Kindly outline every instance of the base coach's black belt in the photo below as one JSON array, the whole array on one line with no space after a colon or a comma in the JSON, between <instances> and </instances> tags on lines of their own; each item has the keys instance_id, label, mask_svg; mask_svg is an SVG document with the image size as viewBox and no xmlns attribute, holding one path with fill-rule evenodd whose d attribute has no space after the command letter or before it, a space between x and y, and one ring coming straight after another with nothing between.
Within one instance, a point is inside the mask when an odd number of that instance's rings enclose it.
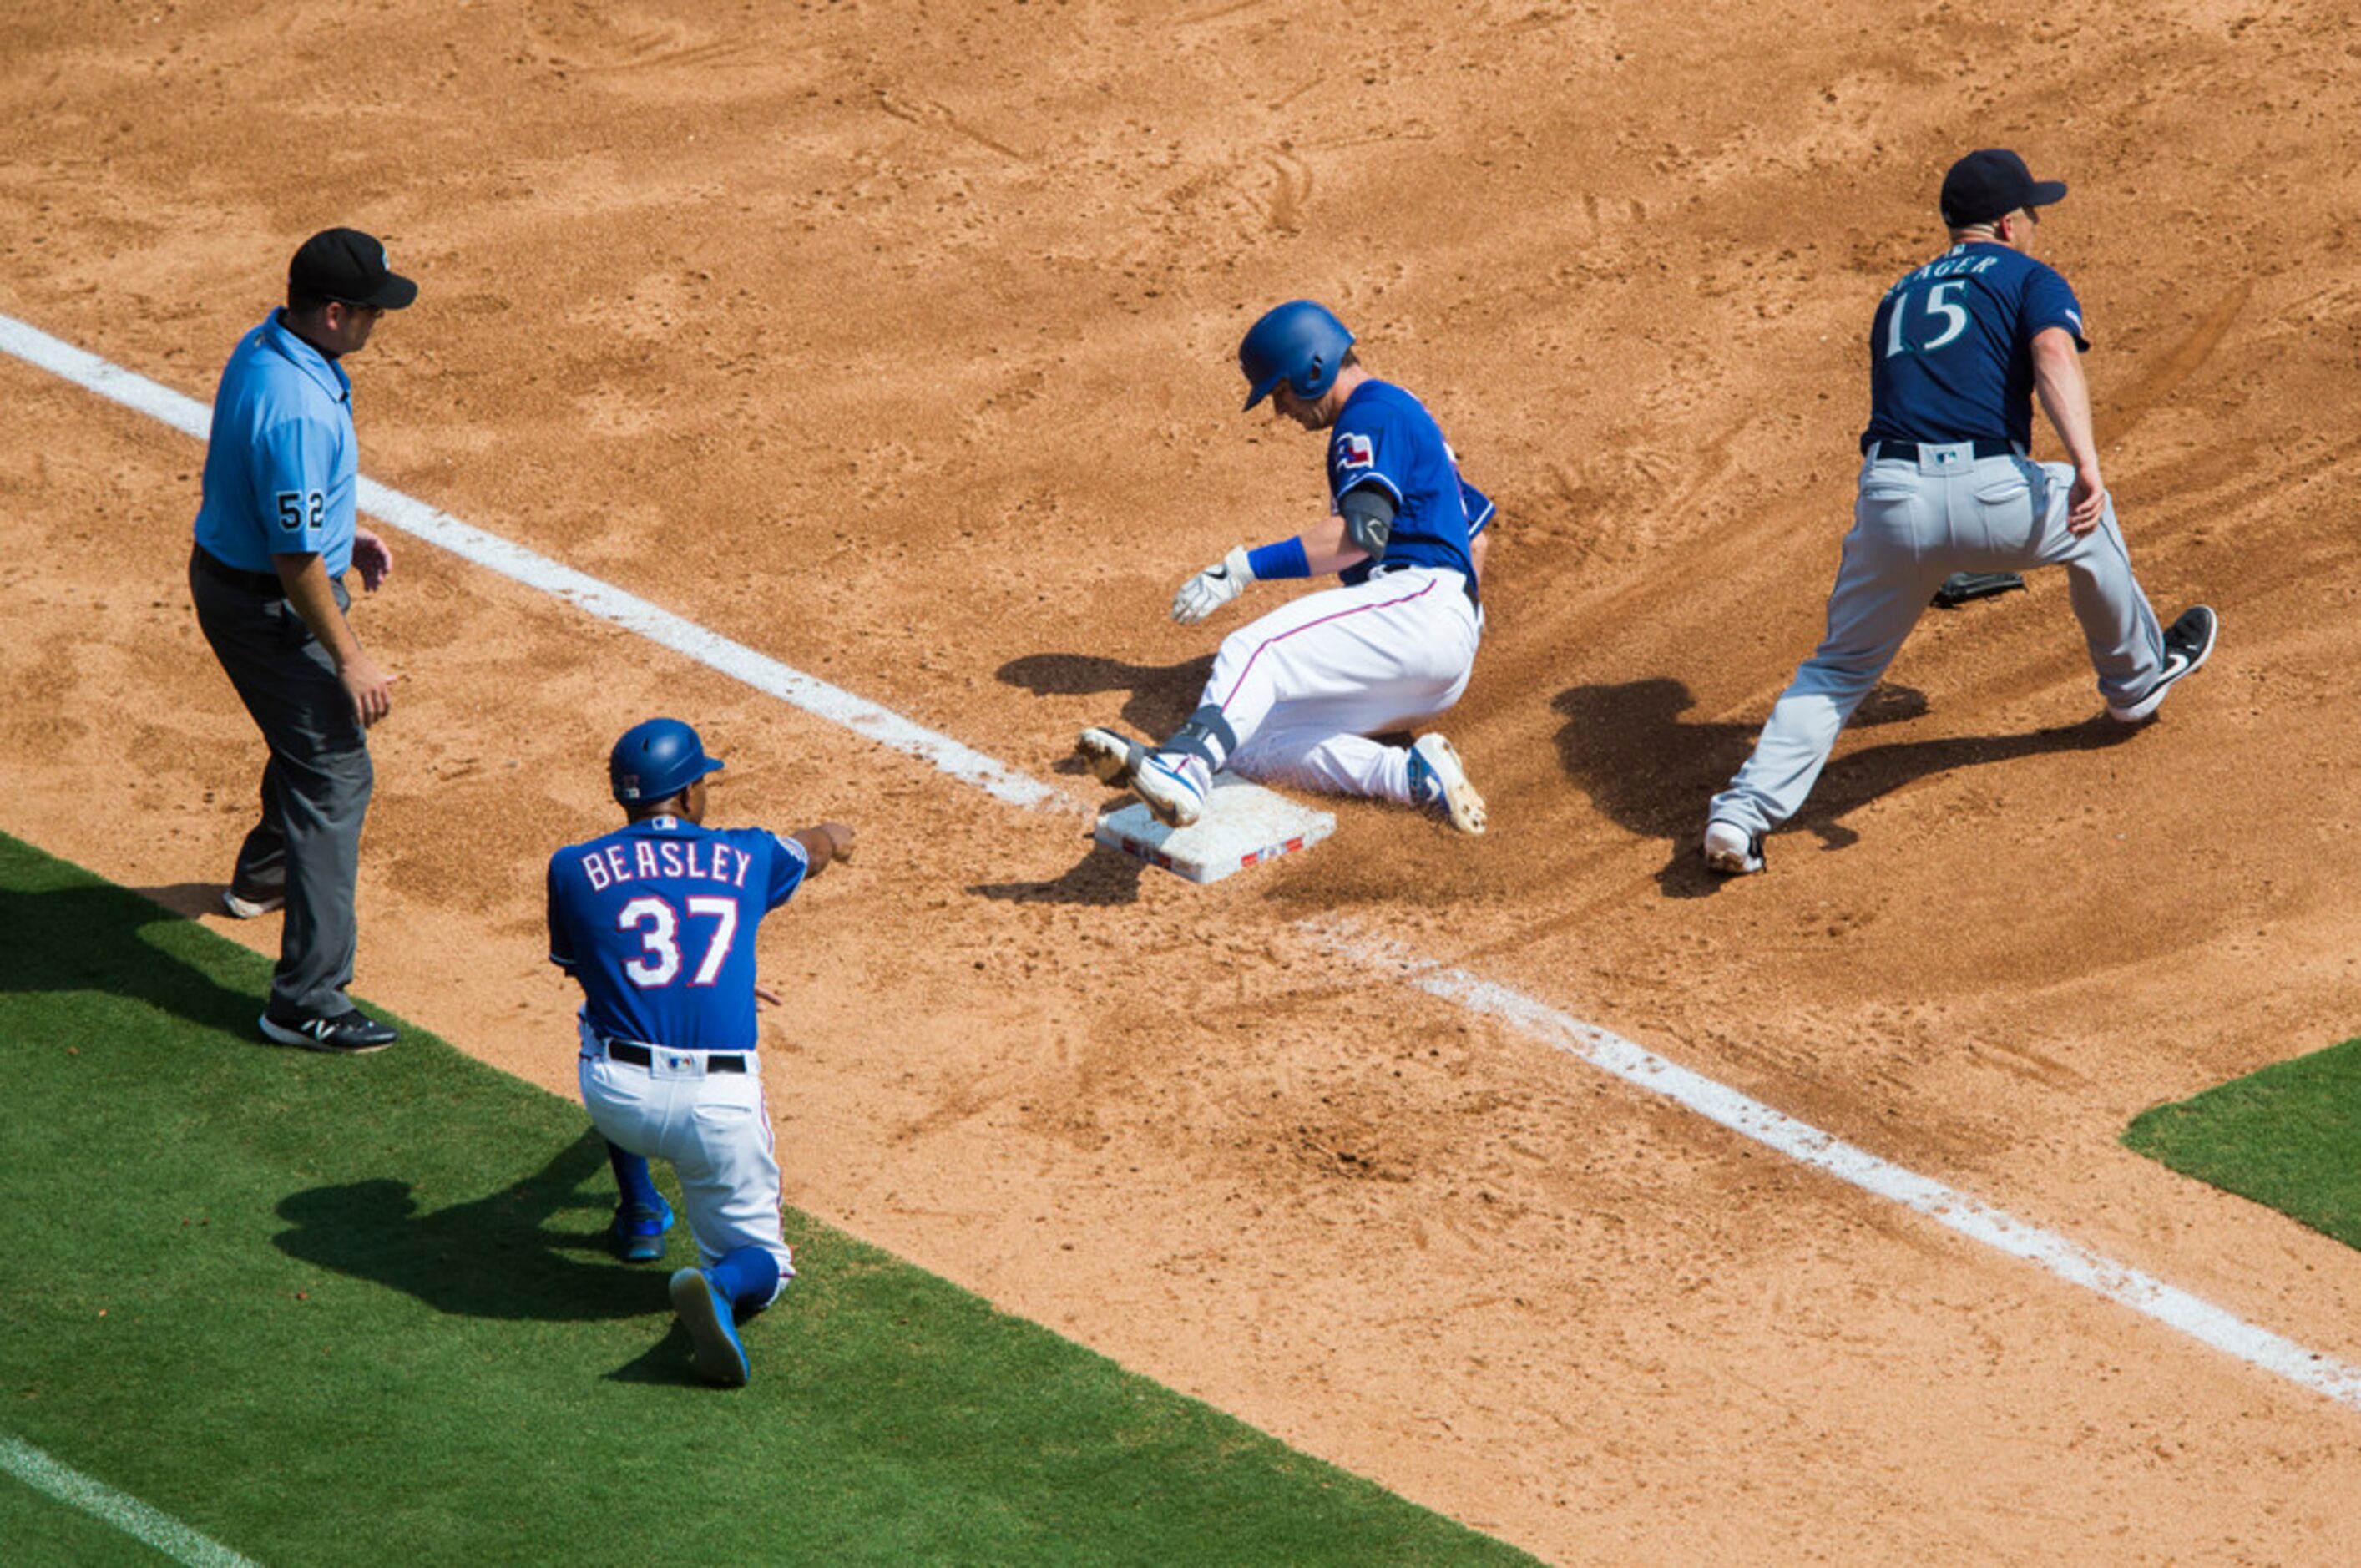
<instances>
[{"instance_id":1,"label":"base coach's black belt","mask_svg":"<svg viewBox=\"0 0 2361 1568\"><path fill-rule=\"evenodd\" d=\"M602 1044L609 1058L626 1064L648 1068L653 1066L653 1055L649 1047L623 1041L603 1040ZM707 1072L742 1073L749 1071L746 1058L740 1054L702 1053Z\"/></svg>"},{"instance_id":2,"label":"base coach's black belt","mask_svg":"<svg viewBox=\"0 0 2361 1568\"><path fill-rule=\"evenodd\" d=\"M247 591L277 598L285 596L284 585L276 572L256 573L236 568L220 561L199 545L193 547L192 562L194 568L219 581Z\"/></svg>"},{"instance_id":3,"label":"base coach's black belt","mask_svg":"<svg viewBox=\"0 0 2361 1568\"><path fill-rule=\"evenodd\" d=\"M1922 444L1905 441L1894 441L1881 438L1874 443L1874 461L1894 460L1915 462L1921 458ZM2011 444L1988 440L1976 440L1971 443L1927 444L1930 445L1969 445L1974 459L1982 459L2016 455L2016 450Z\"/></svg>"}]
</instances>

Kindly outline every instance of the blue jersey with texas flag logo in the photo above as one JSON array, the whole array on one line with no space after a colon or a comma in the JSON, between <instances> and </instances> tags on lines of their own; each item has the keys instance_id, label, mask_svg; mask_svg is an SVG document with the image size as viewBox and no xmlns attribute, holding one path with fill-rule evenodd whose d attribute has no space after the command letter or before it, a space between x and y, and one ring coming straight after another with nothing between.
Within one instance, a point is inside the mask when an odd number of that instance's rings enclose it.
<instances>
[{"instance_id":1,"label":"blue jersey with texas flag logo","mask_svg":"<svg viewBox=\"0 0 2361 1568\"><path fill-rule=\"evenodd\" d=\"M1388 567L1412 565L1458 571L1474 582L1468 541L1491 521L1493 503L1460 477L1455 459L1432 415L1412 395L1389 383L1371 378L1358 385L1336 416L1328 448L1328 478L1333 508L1347 492L1368 484L1383 490L1397 509L1382 563ZM1364 561L1340 573L1343 582L1365 581L1378 564Z\"/></svg>"},{"instance_id":2,"label":"blue jersey with texas flag logo","mask_svg":"<svg viewBox=\"0 0 2361 1568\"><path fill-rule=\"evenodd\" d=\"M556 852L549 862L547 907L551 959L579 981L585 994L584 1017L598 1035L679 1049L740 1051L754 1049L758 1036L754 1000L756 929L763 916L793 895L809 865L801 845L761 828L714 829L660 815Z\"/></svg>"}]
</instances>

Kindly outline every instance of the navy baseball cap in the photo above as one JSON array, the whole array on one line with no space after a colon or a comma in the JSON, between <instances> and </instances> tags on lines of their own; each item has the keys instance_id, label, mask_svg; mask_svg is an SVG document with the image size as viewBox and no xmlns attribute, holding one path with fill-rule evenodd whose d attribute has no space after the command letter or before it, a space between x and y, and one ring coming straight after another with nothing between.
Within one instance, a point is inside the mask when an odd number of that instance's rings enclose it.
<instances>
[{"instance_id":1,"label":"navy baseball cap","mask_svg":"<svg viewBox=\"0 0 2361 1568\"><path fill-rule=\"evenodd\" d=\"M2023 159L2012 149L1990 148L1974 151L1959 159L1947 173L1941 188L1940 209L1947 225L1955 228L1992 222L2011 212L2055 203L2066 197L2068 187L2063 181L2036 181Z\"/></svg>"},{"instance_id":2,"label":"navy baseball cap","mask_svg":"<svg viewBox=\"0 0 2361 1568\"><path fill-rule=\"evenodd\" d=\"M418 291L415 281L392 273L383 247L375 237L352 228L337 227L316 233L298 250L290 265L289 284L291 291L330 301L389 310L404 309L415 300Z\"/></svg>"}]
</instances>

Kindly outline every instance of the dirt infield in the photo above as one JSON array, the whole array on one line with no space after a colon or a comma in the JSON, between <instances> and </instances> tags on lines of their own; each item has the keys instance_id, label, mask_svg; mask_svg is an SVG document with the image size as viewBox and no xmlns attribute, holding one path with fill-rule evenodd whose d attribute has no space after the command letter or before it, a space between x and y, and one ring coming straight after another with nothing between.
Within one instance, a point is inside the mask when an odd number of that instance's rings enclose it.
<instances>
[{"instance_id":1,"label":"dirt infield","mask_svg":"<svg viewBox=\"0 0 2361 1568\"><path fill-rule=\"evenodd\" d=\"M358 987L527 1079L571 1091L570 992L543 959L540 870L551 847L605 824L603 749L633 718L680 713L727 759L721 819L860 824L866 853L774 922L764 960L797 1000L764 1043L791 1201L1311 1450L1557 1561L2348 1561L2361 1556L2356 1415L1693 1121L1501 1028L1323 959L1299 923L1338 915L1529 993L2338 1357L2361 1357L2361 1259L2120 1150L2114 1135L2139 1108L2356 1032L2356 365L2361 332L2351 16L2335 5L1752 5L1670 20L1643 4L798 5L109 5L25 0L0 27L0 310L200 398L309 231L345 221L378 231L423 293L353 365L366 473L1047 777L1086 722L1170 723L1192 700L1213 636L1164 620L1172 586L1232 544L1294 531L1321 507L1316 444L1237 410L1236 336L1265 304L1313 294L1356 325L1371 368L1421 392L1504 514L1488 571L1488 637L1452 734L1492 806L1493 833L1466 843L1398 812L1351 806L1317 852L1202 891L1088 851L1080 815L1019 810L421 545L357 624L404 679L377 741ZM1868 313L1886 281L1935 249L1933 186L1958 150L2012 144L2074 187L2038 235L2089 310L2103 448L2141 577L2164 615L2202 598L2224 623L2215 660L2137 734L2105 725L2058 578L1922 625L1762 878L1717 889L1692 864L1702 811L1815 636L1850 502ZM193 912L206 908L248 814L258 743L194 629L182 576L200 446L17 363L0 359L0 827Z\"/></svg>"}]
</instances>

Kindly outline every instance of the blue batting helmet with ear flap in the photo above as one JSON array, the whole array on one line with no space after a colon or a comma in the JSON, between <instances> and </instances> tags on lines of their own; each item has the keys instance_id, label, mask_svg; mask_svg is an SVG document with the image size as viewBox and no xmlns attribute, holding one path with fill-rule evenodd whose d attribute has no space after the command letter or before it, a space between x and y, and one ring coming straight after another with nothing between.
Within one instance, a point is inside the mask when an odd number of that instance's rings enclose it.
<instances>
[{"instance_id":1,"label":"blue batting helmet with ear flap","mask_svg":"<svg viewBox=\"0 0 2361 1568\"><path fill-rule=\"evenodd\" d=\"M691 783L723 767L721 761L707 757L695 729L677 719L659 718L634 726L619 740L610 755L610 781L614 796L620 804L632 805L665 800L686 789Z\"/></svg>"},{"instance_id":2,"label":"blue batting helmet with ear flap","mask_svg":"<svg viewBox=\"0 0 2361 1568\"><path fill-rule=\"evenodd\" d=\"M1240 366L1252 389L1244 408L1250 411L1284 380L1299 398L1316 400L1334 384L1345 353L1356 341L1354 335L1334 314L1315 302L1298 300L1279 306L1265 313L1246 334L1239 350Z\"/></svg>"}]
</instances>

